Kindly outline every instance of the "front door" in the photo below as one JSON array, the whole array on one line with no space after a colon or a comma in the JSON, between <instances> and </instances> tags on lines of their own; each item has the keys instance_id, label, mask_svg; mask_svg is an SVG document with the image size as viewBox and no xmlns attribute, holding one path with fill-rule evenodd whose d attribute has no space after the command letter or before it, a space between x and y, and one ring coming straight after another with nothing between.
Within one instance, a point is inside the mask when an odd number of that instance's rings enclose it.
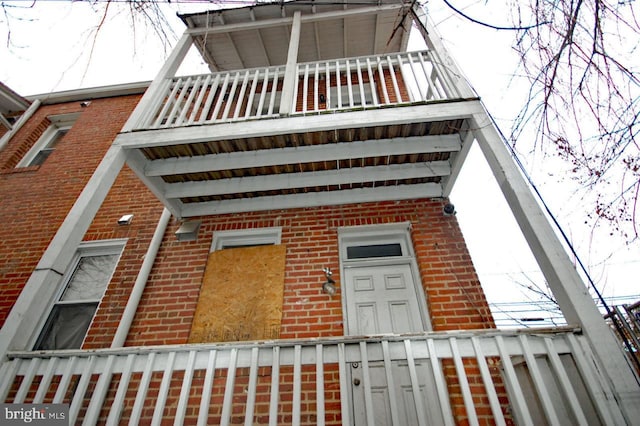
<instances>
[{"instance_id":1,"label":"front door","mask_svg":"<svg viewBox=\"0 0 640 426\"><path fill-rule=\"evenodd\" d=\"M383 236L378 240L369 238L359 246L357 238L352 244L341 241L343 260L343 287L345 302L345 318L346 334L353 336L362 336L378 334L395 334L428 331L429 326L424 295L415 274L415 263L407 238L397 246L389 236ZM407 362L403 360L392 360L390 375L386 370L383 362L370 362L366 370L358 363L349 363L352 395L354 425L379 425L444 424L438 401L432 370L429 361L417 359L416 364L416 373L421 396L422 414L417 411ZM365 395L363 374L368 370L371 395ZM373 414L371 419L367 418L366 400L367 396L372 403L369 412ZM388 385L389 376L393 382L391 390Z\"/></svg>"}]
</instances>

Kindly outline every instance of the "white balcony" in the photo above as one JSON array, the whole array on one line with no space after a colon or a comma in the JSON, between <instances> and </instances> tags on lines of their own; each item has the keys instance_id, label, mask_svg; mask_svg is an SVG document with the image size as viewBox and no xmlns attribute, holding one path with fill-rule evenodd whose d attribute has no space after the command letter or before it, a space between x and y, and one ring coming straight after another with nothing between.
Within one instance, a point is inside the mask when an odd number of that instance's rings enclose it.
<instances>
[{"instance_id":1,"label":"white balcony","mask_svg":"<svg viewBox=\"0 0 640 426\"><path fill-rule=\"evenodd\" d=\"M0 400L10 403L66 403L70 405L70 424L172 423L225 424L243 422L247 424L373 424L382 421L388 424L451 424L468 421L472 425L491 419L500 425L513 420L520 424L619 424L620 414L583 337L572 330L539 331L532 333L492 331L323 339L308 341L275 341L248 343L111 349L89 351L13 352L1 369Z\"/></svg>"},{"instance_id":2,"label":"white balcony","mask_svg":"<svg viewBox=\"0 0 640 426\"><path fill-rule=\"evenodd\" d=\"M396 105L460 99L455 87L438 68L429 51L419 51L322 61L296 64L295 84L292 101L281 110L280 106L286 67L280 66L238 70L201 75L178 77L166 80L159 96L160 102L150 105L150 109L142 115L146 118L136 126L136 130L147 130L197 125L202 125L304 114L387 107Z\"/></svg>"}]
</instances>

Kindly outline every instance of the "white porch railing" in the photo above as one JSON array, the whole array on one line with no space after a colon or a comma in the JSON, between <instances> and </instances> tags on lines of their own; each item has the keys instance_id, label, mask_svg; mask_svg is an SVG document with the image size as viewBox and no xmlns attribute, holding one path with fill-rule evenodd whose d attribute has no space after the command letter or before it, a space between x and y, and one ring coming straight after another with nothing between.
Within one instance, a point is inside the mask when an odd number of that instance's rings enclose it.
<instances>
[{"instance_id":1,"label":"white porch railing","mask_svg":"<svg viewBox=\"0 0 640 426\"><path fill-rule=\"evenodd\" d=\"M388 424L453 424L462 420L473 425L489 417L497 424L505 424L512 415L519 424L616 424L619 412L597 372L590 353L581 336L570 331L528 334L483 331L386 337L320 339L306 342L284 341L232 344L111 349L94 351L14 352L0 370L0 401L11 403L70 403L70 424L125 423L196 422L200 424L226 424L242 421L246 424L373 424L376 417L388 416Z\"/></svg>"},{"instance_id":2,"label":"white porch railing","mask_svg":"<svg viewBox=\"0 0 640 426\"><path fill-rule=\"evenodd\" d=\"M455 87L431 60L429 50L297 64L297 76L292 105L286 107L286 114L314 113L359 108L375 108L388 105L451 99L458 97ZM166 81L159 97L162 101L151 108L139 129L155 129L279 116L282 87L284 78L284 66L241 70L175 78Z\"/></svg>"}]
</instances>

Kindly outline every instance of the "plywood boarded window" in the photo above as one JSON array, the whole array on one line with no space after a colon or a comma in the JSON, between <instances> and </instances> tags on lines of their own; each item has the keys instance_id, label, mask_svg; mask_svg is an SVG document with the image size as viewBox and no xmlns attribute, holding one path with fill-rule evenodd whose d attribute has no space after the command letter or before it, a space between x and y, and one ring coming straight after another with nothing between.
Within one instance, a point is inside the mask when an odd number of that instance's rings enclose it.
<instances>
[{"instance_id":1,"label":"plywood boarded window","mask_svg":"<svg viewBox=\"0 0 640 426\"><path fill-rule=\"evenodd\" d=\"M263 245L247 247L228 248L211 252L208 259L188 343L240 341L274 339L279 337L282 314L286 246L282 245Z\"/></svg>"}]
</instances>

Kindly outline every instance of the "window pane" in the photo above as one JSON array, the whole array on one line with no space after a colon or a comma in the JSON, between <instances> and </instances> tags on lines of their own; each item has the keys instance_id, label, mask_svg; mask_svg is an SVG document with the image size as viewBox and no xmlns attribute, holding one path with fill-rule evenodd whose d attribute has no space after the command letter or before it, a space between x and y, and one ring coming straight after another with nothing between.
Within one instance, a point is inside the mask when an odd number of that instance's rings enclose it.
<instances>
[{"instance_id":1,"label":"window pane","mask_svg":"<svg viewBox=\"0 0 640 426\"><path fill-rule=\"evenodd\" d=\"M39 151L34 158L29 164L29 166L35 166L43 164L48 157L53 151L53 149L44 149L40 151Z\"/></svg>"},{"instance_id":2,"label":"window pane","mask_svg":"<svg viewBox=\"0 0 640 426\"><path fill-rule=\"evenodd\" d=\"M402 251L400 243L394 243L392 244L385 244L347 247L347 258L350 259L376 258L377 257L402 256Z\"/></svg>"},{"instance_id":3,"label":"window pane","mask_svg":"<svg viewBox=\"0 0 640 426\"><path fill-rule=\"evenodd\" d=\"M55 134L47 144L46 148L54 148L63 137L68 133L69 129L57 129Z\"/></svg>"},{"instance_id":4,"label":"window pane","mask_svg":"<svg viewBox=\"0 0 640 426\"><path fill-rule=\"evenodd\" d=\"M72 349L79 349L81 346L94 314L97 306L96 302L91 304L56 305L53 310L38 343L34 349L39 350Z\"/></svg>"},{"instance_id":5,"label":"window pane","mask_svg":"<svg viewBox=\"0 0 640 426\"><path fill-rule=\"evenodd\" d=\"M60 300L64 301L87 300L97 300L101 298L113 272L118 259L118 255L113 254L111 255L106 255L82 257L79 262Z\"/></svg>"}]
</instances>

